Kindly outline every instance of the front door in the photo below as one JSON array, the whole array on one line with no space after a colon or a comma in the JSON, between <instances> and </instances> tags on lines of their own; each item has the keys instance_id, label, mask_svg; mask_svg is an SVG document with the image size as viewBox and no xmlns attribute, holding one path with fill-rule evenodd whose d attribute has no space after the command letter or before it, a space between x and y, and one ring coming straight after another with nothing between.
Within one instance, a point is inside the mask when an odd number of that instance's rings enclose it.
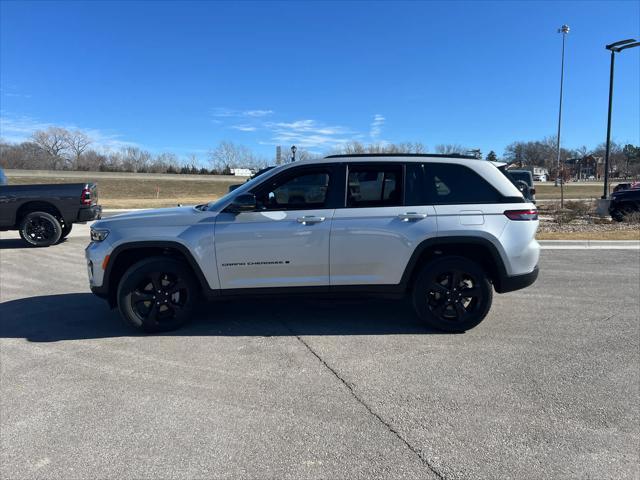
<instances>
[{"instance_id":1,"label":"front door","mask_svg":"<svg viewBox=\"0 0 640 480\"><path fill-rule=\"evenodd\" d=\"M255 211L238 213L222 212L217 218L215 228L215 248L221 289L241 289L252 288L329 286L329 241L333 214L331 190L333 182L332 165L307 167L302 166L289 169L257 186L252 192L256 195L257 207Z\"/></svg>"}]
</instances>

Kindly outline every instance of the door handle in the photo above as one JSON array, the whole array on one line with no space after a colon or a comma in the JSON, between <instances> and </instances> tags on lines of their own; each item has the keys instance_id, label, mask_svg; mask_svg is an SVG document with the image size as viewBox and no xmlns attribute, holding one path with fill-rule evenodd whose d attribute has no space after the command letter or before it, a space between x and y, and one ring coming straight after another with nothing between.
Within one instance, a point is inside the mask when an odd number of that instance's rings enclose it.
<instances>
[{"instance_id":1,"label":"door handle","mask_svg":"<svg viewBox=\"0 0 640 480\"><path fill-rule=\"evenodd\" d=\"M303 224L303 225L319 223L324 221L326 217L308 216L302 216L304 217L299 217L297 218L297 222Z\"/></svg>"},{"instance_id":2,"label":"door handle","mask_svg":"<svg viewBox=\"0 0 640 480\"><path fill-rule=\"evenodd\" d=\"M414 212L407 212L398 215L398 218L406 222L414 220L419 220L423 219L427 217L427 214L420 213Z\"/></svg>"}]
</instances>

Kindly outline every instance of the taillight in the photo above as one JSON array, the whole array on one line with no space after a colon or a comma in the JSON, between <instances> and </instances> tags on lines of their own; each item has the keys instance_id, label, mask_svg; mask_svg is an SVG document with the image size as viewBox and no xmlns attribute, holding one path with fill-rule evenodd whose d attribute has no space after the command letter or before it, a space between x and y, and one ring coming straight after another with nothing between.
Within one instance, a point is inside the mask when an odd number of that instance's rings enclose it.
<instances>
[{"instance_id":1,"label":"taillight","mask_svg":"<svg viewBox=\"0 0 640 480\"><path fill-rule=\"evenodd\" d=\"M91 195L91 191L88 185L85 185L85 186L82 191L81 198L81 204L84 205L91 205L92 200Z\"/></svg>"},{"instance_id":2,"label":"taillight","mask_svg":"<svg viewBox=\"0 0 640 480\"><path fill-rule=\"evenodd\" d=\"M536 220L538 219L538 214L537 210L533 210L529 209L530 210L509 210L504 212L504 215L508 217L511 220L521 221Z\"/></svg>"}]
</instances>

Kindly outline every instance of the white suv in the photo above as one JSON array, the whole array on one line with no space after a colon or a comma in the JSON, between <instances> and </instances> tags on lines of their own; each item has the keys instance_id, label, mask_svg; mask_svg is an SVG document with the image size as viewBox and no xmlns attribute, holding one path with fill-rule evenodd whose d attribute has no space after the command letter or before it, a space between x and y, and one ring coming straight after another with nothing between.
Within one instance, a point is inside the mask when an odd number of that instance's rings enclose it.
<instances>
[{"instance_id":1,"label":"white suv","mask_svg":"<svg viewBox=\"0 0 640 480\"><path fill-rule=\"evenodd\" d=\"M534 237L538 226L537 211L505 175L500 164L458 155L336 155L317 160L298 162L276 167L253 179L213 203L195 206L143 211L108 218L94 223L86 252L91 290L118 308L126 322L148 332L171 330L187 322L198 300L243 295L292 293L410 295L417 314L432 326L445 331L465 331L479 324L491 308L493 289L501 293L523 288L536 281L539 246Z\"/></svg>"}]
</instances>

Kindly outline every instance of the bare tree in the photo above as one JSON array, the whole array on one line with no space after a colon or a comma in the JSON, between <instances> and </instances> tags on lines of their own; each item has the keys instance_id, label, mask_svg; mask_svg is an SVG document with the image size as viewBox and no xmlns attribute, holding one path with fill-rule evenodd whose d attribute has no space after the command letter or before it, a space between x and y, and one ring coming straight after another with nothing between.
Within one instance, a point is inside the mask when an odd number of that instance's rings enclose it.
<instances>
[{"instance_id":1,"label":"bare tree","mask_svg":"<svg viewBox=\"0 0 640 480\"><path fill-rule=\"evenodd\" d=\"M144 172L148 170L152 161L152 157L149 152L133 146L122 147L119 153L120 157L120 161L125 171L140 172Z\"/></svg>"},{"instance_id":2,"label":"bare tree","mask_svg":"<svg viewBox=\"0 0 640 480\"><path fill-rule=\"evenodd\" d=\"M464 154L469 151L469 148L463 146L458 144L440 144L435 146L435 152L441 154Z\"/></svg>"},{"instance_id":3,"label":"bare tree","mask_svg":"<svg viewBox=\"0 0 640 480\"><path fill-rule=\"evenodd\" d=\"M209 152L209 160L213 167L220 172L229 173L230 169L235 168L247 168L256 169L267 165L268 161L262 157L258 157L245 146L237 145L229 141L221 141L214 151Z\"/></svg>"},{"instance_id":4,"label":"bare tree","mask_svg":"<svg viewBox=\"0 0 640 480\"><path fill-rule=\"evenodd\" d=\"M35 131L32 135L32 141L39 146L42 150L48 154L51 168L56 169L65 161L63 155L68 148L67 140L69 132L65 129L60 127L50 127L45 130L41 130Z\"/></svg>"},{"instance_id":5,"label":"bare tree","mask_svg":"<svg viewBox=\"0 0 640 480\"><path fill-rule=\"evenodd\" d=\"M66 147L70 150L73 155L74 164L77 165L80 160L81 155L82 155L92 142L91 138L89 137L83 132L79 130L72 131L68 131L64 139Z\"/></svg>"}]
</instances>

